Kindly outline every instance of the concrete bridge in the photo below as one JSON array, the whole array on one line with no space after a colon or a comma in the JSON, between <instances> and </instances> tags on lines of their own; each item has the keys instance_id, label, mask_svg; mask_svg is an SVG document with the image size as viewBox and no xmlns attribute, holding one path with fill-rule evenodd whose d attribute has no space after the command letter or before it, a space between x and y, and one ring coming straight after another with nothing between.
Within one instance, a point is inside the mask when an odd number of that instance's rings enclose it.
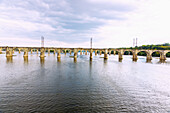
<instances>
[{"instance_id":1,"label":"concrete bridge","mask_svg":"<svg viewBox=\"0 0 170 113\"><path fill-rule=\"evenodd\" d=\"M119 61L122 61L124 53L127 52L131 52L133 57L132 58L133 61L137 61L138 59L138 53L143 52L147 53L146 54L146 58L148 62L152 60L152 54L155 52L159 52L160 56L160 61L163 61L163 63L166 59L166 54L170 52L170 50L151 50L143 49L139 50L133 49L117 49L99 48L63 48L45 47L16 47L0 46L0 54L2 51L6 51L6 57L13 57L14 51L18 51L20 55L21 51L23 51L24 52L23 57L28 57L28 55L29 51L32 55L33 52L36 52L38 55L40 52L40 58L43 59L45 58L45 52L49 52L47 53L50 54L51 49L55 55L57 52L57 58L60 59L61 55L61 53L65 53L65 55L68 51L70 54L74 53L74 58L76 59L79 52L80 52L80 55L84 54L87 55L89 54L91 60L93 58L93 54L95 51L95 55L99 55L104 54L104 59L108 59L108 55L111 55L111 51L114 55L117 54L118 54L119 58L118 56Z\"/></svg>"}]
</instances>

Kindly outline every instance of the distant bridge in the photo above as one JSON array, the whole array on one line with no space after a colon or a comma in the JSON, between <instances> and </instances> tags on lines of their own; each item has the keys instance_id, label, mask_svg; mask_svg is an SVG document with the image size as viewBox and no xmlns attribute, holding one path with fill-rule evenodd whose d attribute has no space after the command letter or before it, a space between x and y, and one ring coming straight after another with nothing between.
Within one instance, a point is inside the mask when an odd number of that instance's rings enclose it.
<instances>
[{"instance_id":1,"label":"distant bridge","mask_svg":"<svg viewBox=\"0 0 170 113\"><path fill-rule=\"evenodd\" d=\"M95 55L102 55L100 54L104 53L104 59L108 59L108 55L111 55L111 52L115 55L117 52L119 57L118 56L119 61L122 61L124 53L127 51L127 52L131 52L133 56L132 59L133 61L137 61L138 57L138 53L140 52L144 52L146 53L146 57L147 61L151 61L152 59L152 54L155 52L159 52L160 56L160 61L165 61L166 59L166 54L170 52L170 50L153 50L143 49L139 50L135 49L117 49L99 48L64 48L46 47L16 47L0 46L0 52L1 54L2 50L6 51L6 57L12 57L14 53L14 51L18 51L20 55L21 51L25 52L24 53L23 57L28 57L28 55L29 51L32 55L33 52L37 52L38 55L40 52L40 57L42 60L45 56L45 52L49 52L47 53L50 54L50 51L53 50L55 55L57 52L57 58L59 59L61 57L61 53L64 52L66 54L68 51L71 55L72 51L74 53L74 57L76 60L79 51L81 56L83 54L87 55L90 54L90 59L94 58L93 57L93 52L95 52Z\"/></svg>"}]
</instances>

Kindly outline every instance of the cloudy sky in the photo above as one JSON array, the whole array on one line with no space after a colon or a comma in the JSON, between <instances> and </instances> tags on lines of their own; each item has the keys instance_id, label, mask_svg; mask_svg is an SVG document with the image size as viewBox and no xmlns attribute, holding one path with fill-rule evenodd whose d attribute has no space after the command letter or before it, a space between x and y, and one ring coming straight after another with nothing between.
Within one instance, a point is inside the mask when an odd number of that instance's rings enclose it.
<instances>
[{"instance_id":1,"label":"cloudy sky","mask_svg":"<svg viewBox=\"0 0 170 113\"><path fill-rule=\"evenodd\" d=\"M170 42L170 0L0 0L0 45L9 46L40 46L40 40L41 36L45 36L45 46L64 47L90 47L90 38L93 37L93 47L101 48L118 47L128 47L133 46L133 38L138 38L138 45L151 44L157 44L161 43Z\"/></svg>"}]
</instances>

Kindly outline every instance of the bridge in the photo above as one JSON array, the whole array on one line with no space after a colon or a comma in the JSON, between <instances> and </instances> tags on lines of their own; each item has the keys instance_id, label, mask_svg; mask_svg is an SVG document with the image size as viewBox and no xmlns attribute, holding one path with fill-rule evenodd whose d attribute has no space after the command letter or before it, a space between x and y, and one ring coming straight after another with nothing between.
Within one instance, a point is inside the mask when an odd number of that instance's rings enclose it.
<instances>
[{"instance_id":1,"label":"bridge","mask_svg":"<svg viewBox=\"0 0 170 113\"><path fill-rule=\"evenodd\" d=\"M17 51L18 51L20 55L22 50L24 52L23 56L24 58L28 57L28 55L29 51L32 55L33 52L36 52L38 55L40 52L40 58L43 59L45 58L45 52L48 52L49 55L51 50L52 50L54 54L57 54L57 58L60 59L61 55L61 53L65 53L65 56L68 51L70 54L74 53L74 58L76 59L79 52L81 56L83 54L87 55L89 54L91 60L93 58L93 54L95 51L95 56L99 54L99 55L104 54L104 59L108 59L108 55L111 55L111 51L114 55L118 54L118 60L121 61L122 61L124 53L127 52L131 52L132 54L132 59L133 61L137 61L138 59L138 53L143 52L147 53L146 54L146 59L148 62L152 60L152 55L154 52L158 52L160 55L160 61L164 62L166 59L166 54L170 52L170 50L151 50L143 49L139 50L135 49L118 49L98 48L64 48L46 47L16 47L0 46L0 53L2 53L2 51L6 51L6 57L13 57L14 52Z\"/></svg>"}]
</instances>

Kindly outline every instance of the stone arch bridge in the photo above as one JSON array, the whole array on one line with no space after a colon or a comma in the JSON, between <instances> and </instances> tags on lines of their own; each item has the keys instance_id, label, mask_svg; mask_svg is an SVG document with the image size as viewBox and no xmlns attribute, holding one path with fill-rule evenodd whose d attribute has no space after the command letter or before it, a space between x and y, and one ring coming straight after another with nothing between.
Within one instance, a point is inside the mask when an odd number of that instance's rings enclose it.
<instances>
[{"instance_id":1,"label":"stone arch bridge","mask_svg":"<svg viewBox=\"0 0 170 113\"><path fill-rule=\"evenodd\" d=\"M99 48L64 48L46 47L15 47L1 46L0 49L0 53L2 53L2 51L6 51L6 57L12 57L14 52L14 51L18 51L20 54L22 50L24 52L23 57L28 57L28 55L29 51L32 55L33 52L37 52L38 55L40 52L40 58L42 58L42 60L45 56L45 52L48 52L49 55L51 50L52 50L54 54L57 54L57 58L59 58L61 57L61 53L65 53L65 55L68 51L70 54L74 53L74 58L77 58L78 53L80 52L80 55L84 54L86 55L90 54L90 59L94 58L93 57L93 53L95 52L95 56L96 55L100 54L98 55L104 54L104 59L108 59L108 55L112 55L111 54L112 51L114 55L117 53L119 57L118 56L119 61L121 61L125 52L131 52L133 56L132 59L133 61L137 61L138 57L138 53L143 52L147 53L146 54L146 57L147 61L151 61L152 59L152 54L155 52L159 52L160 56L160 61L165 61L166 59L166 54L170 52L170 50L153 50L143 49L139 50L133 49L117 49Z\"/></svg>"}]
</instances>

